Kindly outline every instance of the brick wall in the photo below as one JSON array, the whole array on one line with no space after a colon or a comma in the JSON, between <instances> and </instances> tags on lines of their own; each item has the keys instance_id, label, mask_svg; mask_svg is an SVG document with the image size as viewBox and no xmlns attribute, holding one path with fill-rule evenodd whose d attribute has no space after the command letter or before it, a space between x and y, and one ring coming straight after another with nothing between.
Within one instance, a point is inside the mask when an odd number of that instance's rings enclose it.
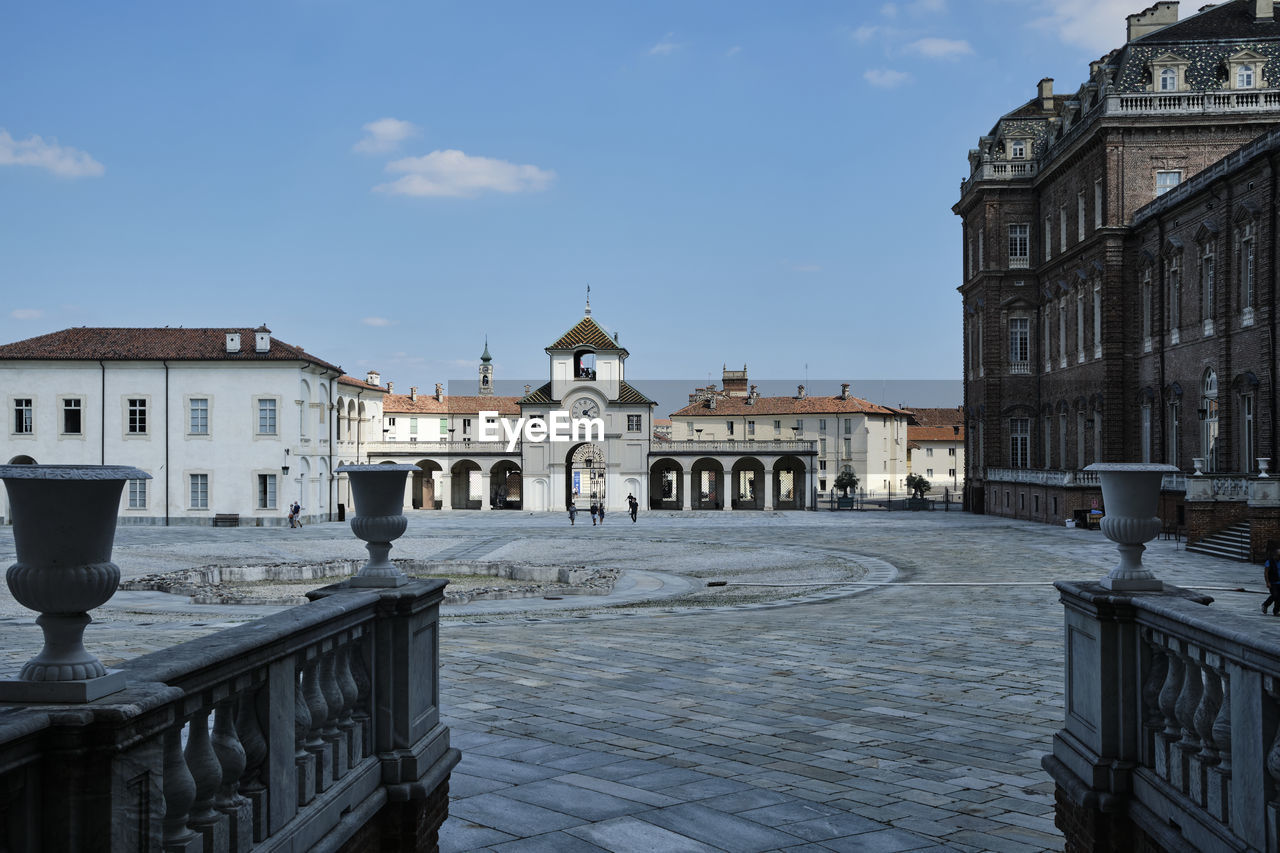
<instances>
[{"instance_id":1,"label":"brick wall","mask_svg":"<svg viewBox=\"0 0 1280 853\"><path fill-rule=\"evenodd\" d=\"M1198 541L1206 536L1249 518L1249 508L1244 501L1189 501L1185 503L1186 535L1188 542Z\"/></svg>"}]
</instances>

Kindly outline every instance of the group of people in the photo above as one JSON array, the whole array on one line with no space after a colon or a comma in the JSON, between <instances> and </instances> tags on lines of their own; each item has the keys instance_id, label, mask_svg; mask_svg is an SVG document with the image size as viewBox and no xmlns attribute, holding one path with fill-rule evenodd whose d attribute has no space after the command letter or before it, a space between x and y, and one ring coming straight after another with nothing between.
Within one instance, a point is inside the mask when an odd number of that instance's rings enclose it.
<instances>
[{"instance_id":1,"label":"group of people","mask_svg":"<svg viewBox=\"0 0 1280 853\"><path fill-rule=\"evenodd\" d=\"M301 514L301 505L296 501L290 505L288 517L290 528L298 528L302 527Z\"/></svg>"},{"instance_id":2,"label":"group of people","mask_svg":"<svg viewBox=\"0 0 1280 853\"><path fill-rule=\"evenodd\" d=\"M593 499L589 509L593 526L602 525L605 518L605 507L602 501ZM631 520L636 523L638 512L638 501L633 494L628 494L627 499ZM571 525L575 524L578 511L575 501L570 501L567 508Z\"/></svg>"}]
</instances>

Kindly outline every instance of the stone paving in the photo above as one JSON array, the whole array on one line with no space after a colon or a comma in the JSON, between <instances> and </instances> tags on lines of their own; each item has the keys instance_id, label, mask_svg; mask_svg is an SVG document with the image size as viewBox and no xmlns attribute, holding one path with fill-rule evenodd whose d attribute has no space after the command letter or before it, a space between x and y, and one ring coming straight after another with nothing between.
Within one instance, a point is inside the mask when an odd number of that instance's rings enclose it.
<instances>
[{"instance_id":1,"label":"stone paving","mask_svg":"<svg viewBox=\"0 0 1280 853\"><path fill-rule=\"evenodd\" d=\"M1051 783L1038 764L1062 718L1062 614L1052 579L1098 577L1116 563L1115 547L1100 534L955 513L642 514L638 524L570 528L558 514L415 513L393 556L544 560L558 553L566 564L615 565L646 581L618 600L495 602L489 611L446 611L442 631L441 710L464 757L452 776L450 818L441 833L441 851L757 851L1060 850L1064 841L1053 824ZM120 528L115 557L126 575L233 561L351 558L363 551L344 525L326 524L299 529ZM107 662L209 632L248 615L227 607L171 607L148 597L116 600L95 615L86 643ZM1216 587L1262 589L1259 568L1187 553L1172 541L1152 542L1145 560L1166 581L1209 590L1217 607L1255 614L1262 598ZM38 650L40 634L17 604L0 599L1 668L14 666ZM692 593L710 579L733 577L776 583L853 576L849 586L773 588L754 598L705 600ZM11 529L0 530L0 560L13 561ZM1258 631L1280 633L1280 621L1258 614Z\"/></svg>"}]
</instances>

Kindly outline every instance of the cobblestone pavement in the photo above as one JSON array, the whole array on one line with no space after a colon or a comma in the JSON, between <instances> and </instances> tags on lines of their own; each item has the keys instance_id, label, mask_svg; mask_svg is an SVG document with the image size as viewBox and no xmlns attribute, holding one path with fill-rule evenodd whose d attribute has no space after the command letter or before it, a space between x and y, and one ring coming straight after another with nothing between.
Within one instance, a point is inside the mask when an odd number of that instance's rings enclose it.
<instances>
[{"instance_id":1,"label":"cobblestone pavement","mask_svg":"<svg viewBox=\"0 0 1280 853\"><path fill-rule=\"evenodd\" d=\"M649 514L605 528L569 528L559 516L506 513L414 514L398 555L483 554L481 560L559 557L567 564L599 564L705 580L753 573L768 582L791 561L808 573L824 561L865 567L860 587L828 588L823 596L795 587L796 601L749 600L711 609L683 599L571 610L532 600L524 611L446 618L442 630L442 711L464 756L452 777L450 818L441 833L441 851L752 851L1059 850L1064 841L1053 825L1051 783L1038 764L1062 718L1062 613L1051 580L1100 577L1117 562L1115 547L1100 534L955 513ZM298 531L120 528L115 556L127 575L225 560L294 560L361 556L345 525L328 524ZM233 608L209 608L207 617L174 611L162 622L144 608L126 606L89 628L87 643L98 654L137 652L212 630L236 617ZM1254 614L1261 599L1217 587L1261 589L1259 568L1186 553L1170 541L1150 545L1145 561L1166 581L1209 590L1219 607ZM40 643L30 617L0 605L6 659L26 660ZM12 560L12 533L0 530L0 559ZM1280 621L1258 615L1258 631L1280 633Z\"/></svg>"}]
</instances>

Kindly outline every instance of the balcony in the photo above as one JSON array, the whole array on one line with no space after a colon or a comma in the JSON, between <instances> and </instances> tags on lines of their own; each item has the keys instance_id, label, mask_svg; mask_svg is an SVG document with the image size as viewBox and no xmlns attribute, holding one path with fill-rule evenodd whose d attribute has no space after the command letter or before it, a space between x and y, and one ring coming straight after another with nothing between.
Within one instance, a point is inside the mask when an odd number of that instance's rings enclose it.
<instances>
[{"instance_id":1,"label":"balcony","mask_svg":"<svg viewBox=\"0 0 1280 853\"><path fill-rule=\"evenodd\" d=\"M1089 471L1022 468L986 468L985 479L989 482L1001 482L1053 487L1101 487L1098 473ZM1186 491L1186 474L1164 474L1161 485L1162 491ZM1222 477L1213 479L1223 481L1215 486L1215 494L1221 495L1236 494L1242 486L1235 481L1243 482L1243 478ZM1247 493L1247 483L1243 487Z\"/></svg>"},{"instance_id":2,"label":"balcony","mask_svg":"<svg viewBox=\"0 0 1280 853\"><path fill-rule=\"evenodd\" d=\"M652 446L652 452L664 455L715 455L719 454L760 455L798 454L809 455L817 455L817 442L808 440L787 440L776 439L756 441L716 440L688 440L665 442Z\"/></svg>"},{"instance_id":3,"label":"balcony","mask_svg":"<svg viewBox=\"0 0 1280 853\"><path fill-rule=\"evenodd\" d=\"M1030 267L1030 260L1028 256L1011 256L1008 260L1008 269L1026 269Z\"/></svg>"},{"instance_id":4,"label":"balcony","mask_svg":"<svg viewBox=\"0 0 1280 853\"><path fill-rule=\"evenodd\" d=\"M1009 375L1030 375L1032 372L1030 361L1015 361L1009 363Z\"/></svg>"},{"instance_id":5,"label":"balcony","mask_svg":"<svg viewBox=\"0 0 1280 853\"><path fill-rule=\"evenodd\" d=\"M414 457L435 456L519 455L521 451L521 444L518 440L513 450L508 451L506 441L490 442L460 441L395 441L365 442L361 444L361 451L368 456L410 456Z\"/></svg>"}]
</instances>

